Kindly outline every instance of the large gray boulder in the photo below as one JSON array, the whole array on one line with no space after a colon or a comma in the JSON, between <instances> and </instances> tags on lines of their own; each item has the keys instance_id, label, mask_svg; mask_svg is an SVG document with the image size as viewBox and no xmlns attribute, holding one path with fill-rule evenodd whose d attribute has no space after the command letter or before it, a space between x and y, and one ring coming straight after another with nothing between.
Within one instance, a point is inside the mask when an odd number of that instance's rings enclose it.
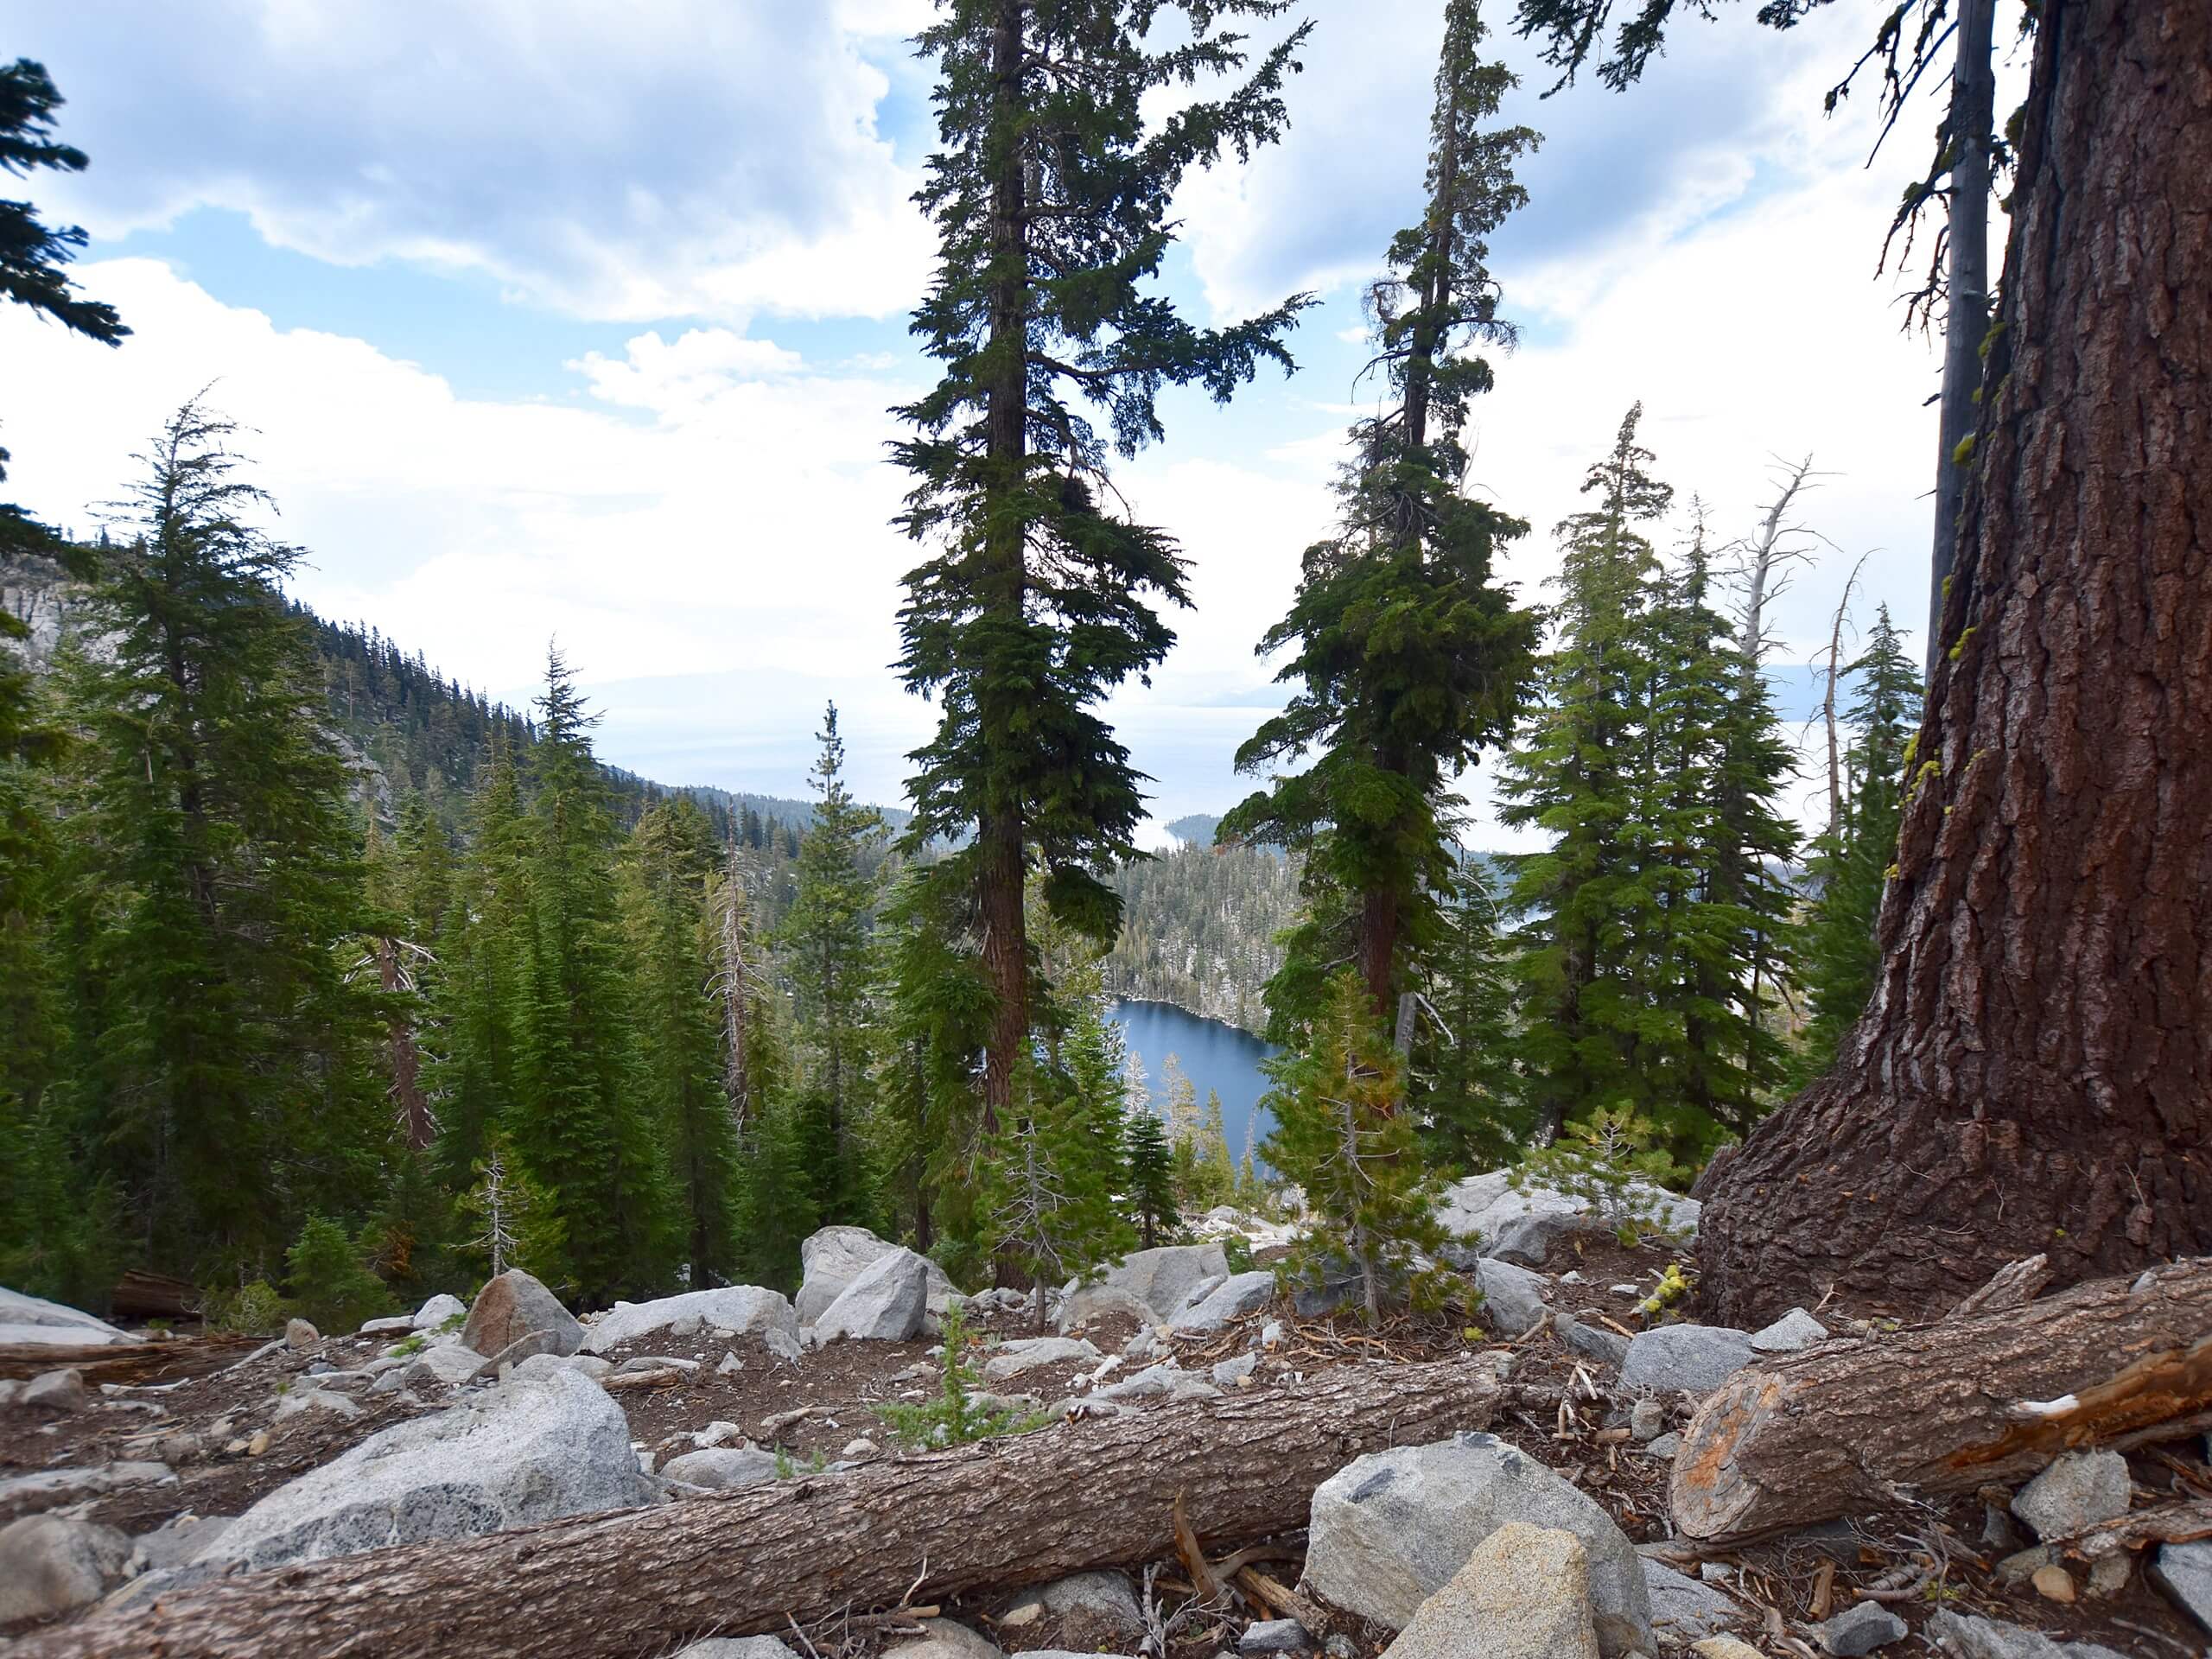
<instances>
[{"instance_id":1,"label":"large gray boulder","mask_svg":"<svg viewBox=\"0 0 2212 1659\"><path fill-rule=\"evenodd\" d=\"M1063 1299L1055 1318L1055 1328L1063 1335L1104 1317L1120 1315L1134 1318L1142 1327L1156 1325L1161 1317L1138 1296L1120 1286L1100 1283L1081 1286Z\"/></svg>"},{"instance_id":2,"label":"large gray boulder","mask_svg":"<svg viewBox=\"0 0 2212 1659\"><path fill-rule=\"evenodd\" d=\"M84 1521L36 1514L14 1521L0 1529L0 1628L24 1621L50 1618L93 1602L122 1577L130 1553L130 1539L113 1529Z\"/></svg>"},{"instance_id":3,"label":"large gray boulder","mask_svg":"<svg viewBox=\"0 0 2212 1659\"><path fill-rule=\"evenodd\" d=\"M687 1293L641 1304L621 1302L591 1325L582 1345L588 1352L602 1355L617 1346L667 1329L682 1320L696 1319L701 1326L729 1335L780 1332L795 1338L798 1324L790 1302L779 1294L760 1287L739 1286Z\"/></svg>"},{"instance_id":4,"label":"large gray boulder","mask_svg":"<svg viewBox=\"0 0 2212 1659\"><path fill-rule=\"evenodd\" d=\"M1468 1178L1447 1188L1438 1216L1456 1242L1441 1253L1448 1263L1465 1269L1478 1256L1503 1256L1540 1268L1554 1243L1600 1224L1587 1199L1531 1182L1515 1186L1512 1172L1497 1171ZM1700 1203L1647 1183L1631 1181L1625 1191L1641 1214L1662 1230L1684 1237L1694 1236L1701 1213Z\"/></svg>"},{"instance_id":5,"label":"large gray boulder","mask_svg":"<svg viewBox=\"0 0 2212 1659\"><path fill-rule=\"evenodd\" d=\"M1170 1329L1180 1332L1202 1333L1218 1331L1229 1322L1264 1308L1275 1294L1274 1275L1268 1270L1255 1270L1231 1276L1194 1303L1183 1309L1170 1320Z\"/></svg>"},{"instance_id":6,"label":"large gray boulder","mask_svg":"<svg viewBox=\"0 0 2212 1659\"><path fill-rule=\"evenodd\" d=\"M639 1470L623 1412L598 1384L572 1370L510 1380L453 1408L387 1428L259 1501L200 1557L199 1565L236 1563L249 1570L340 1555L379 1547L462 1537L557 1517L641 1504L655 1494Z\"/></svg>"},{"instance_id":7,"label":"large gray boulder","mask_svg":"<svg viewBox=\"0 0 2212 1659\"><path fill-rule=\"evenodd\" d=\"M1513 1522L1499 1528L1481 1542L1452 1580L1424 1602L1385 1653L1385 1659L1599 1659L1600 1653L1589 1599L1588 1554L1580 1540L1572 1533Z\"/></svg>"},{"instance_id":8,"label":"large gray boulder","mask_svg":"<svg viewBox=\"0 0 2212 1659\"><path fill-rule=\"evenodd\" d=\"M772 1636L762 1635L742 1637L711 1637L689 1645L672 1656L671 1659L798 1659L788 1646Z\"/></svg>"},{"instance_id":9,"label":"large gray boulder","mask_svg":"<svg viewBox=\"0 0 2212 1659\"><path fill-rule=\"evenodd\" d=\"M1127 1291L1151 1310L1158 1320L1170 1319L1189 1304L1192 1291L1205 1279L1224 1280L1229 1274L1224 1249L1217 1242L1190 1245L1170 1245L1135 1252L1103 1275L1103 1284Z\"/></svg>"},{"instance_id":10,"label":"large gray boulder","mask_svg":"<svg viewBox=\"0 0 2212 1659\"><path fill-rule=\"evenodd\" d=\"M1751 1363L1754 1357L1747 1333L1732 1328L1683 1324L1662 1326L1640 1332L1630 1342L1618 1381L1623 1393L1670 1394L1681 1389L1700 1396L1718 1389L1728 1377Z\"/></svg>"},{"instance_id":11,"label":"large gray boulder","mask_svg":"<svg viewBox=\"0 0 2212 1659\"><path fill-rule=\"evenodd\" d=\"M552 1292L532 1275L520 1269L512 1269L490 1280L478 1294L461 1332L461 1344L486 1358L500 1353L521 1338L541 1332L550 1335L554 1351L564 1356L575 1353L584 1342L584 1329Z\"/></svg>"},{"instance_id":12,"label":"large gray boulder","mask_svg":"<svg viewBox=\"0 0 2212 1659\"><path fill-rule=\"evenodd\" d=\"M1574 1534L1587 1552L1591 1593L1600 1650L1610 1658L1633 1651L1651 1652L1650 1607L1640 1560L1624 1534L1595 1501L1550 1470L1491 1434L1464 1433L1447 1441L1369 1454L1353 1461L1316 1491L1312 1503L1306 1580L1314 1589L1344 1609L1397 1629L1406 1627L1425 1600L1454 1580L1481 1541L1513 1521Z\"/></svg>"},{"instance_id":13,"label":"large gray boulder","mask_svg":"<svg viewBox=\"0 0 2212 1659\"><path fill-rule=\"evenodd\" d=\"M458 1298L448 1293L438 1293L427 1300L409 1319L410 1327L418 1331L436 1329L457 1316L465 1318L469 1309Z\"/></svg>"},{"instance_id":14,"label":"large gray boulder","mask_svg":"<svg viewBox=\"0 0 2212 1659\"><path fill-rule=\"evenodd\" d=\"M0 1287L0 1344L103 1345L130 1340L127 1333L95 1317L64 1305Z\"/></svg>"},{"instance_id":15,"label":"large gray boulder","mask_svg":"<svg viewBox=\"0 0 2212 1659\"><path fill-rule=\"evenodd\" d=\"M867 1267L902 1248L857 1226L831 1226L811 1234L801 1245L803 1281L793 1305L799 1325L813 1325ZM928 1263L929 1287L927 1305L930 1313L941 1318L958 1295L944 1269L932 1261Z\"/></svg>"},{"instance_id":16,"label":"large gray boulder","mask_svg":"<svg viewBox=\"0 0 2212 1659\"><path fill-rule=\"evenodd\" d=\"M920 1335L927 1309L929 1262L915 1252L900 1248L876 1260L861 1271L813 1325L817 1341L826 1342L840 1338L905 1341Z\"/></svg>"}]
</instances>

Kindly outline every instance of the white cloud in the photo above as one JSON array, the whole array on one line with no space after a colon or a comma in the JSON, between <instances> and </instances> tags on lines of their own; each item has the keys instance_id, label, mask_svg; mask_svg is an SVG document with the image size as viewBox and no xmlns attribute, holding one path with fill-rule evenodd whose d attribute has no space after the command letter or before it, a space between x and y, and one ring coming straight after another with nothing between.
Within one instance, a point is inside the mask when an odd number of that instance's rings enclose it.
<instances>
[{"instance_id":1,"label":"white cloud","mask_svg":"<svg viewBox=\"0 0 2212 1659\"><path fill-rule=\"evenodd\" d=\"M94 158L87 174L41 184L46 207L110 238L207 206L243 212L269 243L344 266L393 259L490 276L522 297L582 316L642 321L698 314L740 321L755 311L814 316L887 315L909 306L927 270L928 231L909 199L918 176L877 126L892 73L912 74L895 39L919 19L915 0L759 6L708 0L494 0L463 6L404 0L366 7L302 6L292 0L218 0L182 7L142 3L48 7L16 20L10 48L44 60L67 99L64 135Z\"/></svg>"},{"instance_id":2,"label":"white cloud","mask_svg":"<svg viewBox=\"0 0 2212 1659\"><path fill-rule=\"evenodd\" d=\"M129 459L184 395L213 379L212 404L252 429L241 445L283 512L278 531L309 552L296 590L327 616L372 621L449 672L505 696L527 696L555 633L588 686L676 676L717 677L712 703L692 712L690 736L710 720L732 749L806 738L830 693L894 724L874 789L896 790L895 753L926 728L926 710L902 695L885 667L897 653L893 594L914 550L889 524L904 487L880 448L893 426L885 410L913 391L885 377L813 372L772 343L702 331L670 343L642 334L622 360L593 357L578 366L627 410L462 399L437 377L352 339L276 327L259 312L225 306L155 261L111 261L87 268L86 283L124 309L138 332L112 353L41 325L17 307L0 310L0 349L14 383L43 387L37 409L5 407L13 493L35 510L79 530L131 474ZM687 723L640 727L627 717L613 724L643 757ZM794 785L804 762L760 782Z\"/></svg>"}]
</instances>

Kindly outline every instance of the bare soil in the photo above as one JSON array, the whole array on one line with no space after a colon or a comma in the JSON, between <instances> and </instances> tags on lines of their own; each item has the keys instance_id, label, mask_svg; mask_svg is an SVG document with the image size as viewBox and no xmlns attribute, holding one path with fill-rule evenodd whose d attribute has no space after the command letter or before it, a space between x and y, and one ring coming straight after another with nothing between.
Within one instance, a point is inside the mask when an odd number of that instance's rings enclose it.
<instances>
[{"instance_id":1,"label":"bare soil","mask_svg":"<svg viewBox=\"0 0 2212 1659\"><path fill-rule=\"evenodd\" d=\"M1714 1569L1748 1611L1745 1634L1757 1641L1765 1609L1794 1623L1812 1621L1822 1583L1833 1610L1927 1571L1929 1584L1888 1605L1917 1630L1943 1605L2133 1654L2202 1654L2204 1638L2137 1573L2114 1597L2059 1605L1995 1577L1997 1560L2022 1543L1986 1544L1980 1501L1857 1517L1850 1526L1707 1556L1670 1549L1666 1497L1669 1465L1630 1438L1609 1369L1565 1347L1548 1328L1522 1343L1499 1343L1465 1305L1366 1327L1351 1313L1304 1319L1281 1304L1205 1338L1175 1339L1172 1351L1183 1369L1205 1376L1215 1363L1254 1350L1270 1319L1283 1330L1243 1388L1293 1390L1328 1367L1426 1361L1489 1347L1511 1349L1519 1400L1496 1431L1596 1498L1633 1540L1689 1573ZM102 1389L93 1408L47 1425L8 1419L0 1437L0 1479L44 1469L166 1458L176 1480L106 1494L71 1510L137 1535L181 1515L236 1515L279 1485L391 1424L450 1404L450 1392L353 1395L358 1416L312 1410L273 1421L283 1392L315 1385L315 1366L351 1370L390 1350L391 1339L327 1338L304 1351L282 1350L210 1371L204 1344L180 1339L174 1376ZM658 1465L695 1446L694 1436L718 1422L810 1469L837 1459L858 1439L899 1456L877 1408L933 1396L942 1379L932 1342L845 1342L780 1361L755 1338L676 1338L661 1332L609 1353L611 1362L656 1357L693 1360L697 1368L661 1387L617 1391L634 1440ZM1675 1255L1662 1245L1629 1246L1594 1235L1557 1249L1549 1262L1556 1311L1631 1333L1643 1323L1634 1310ZM2212 1475L2194 1443L2132 1459L2139 1503L2212 1493ZM1016 1653L1095 1638L1051 1617L1010 1628L994 1623L1015 1598L1000 1594L945 1608ZM1249 1609L1184 1611L1171 1643L1172 1659L1202 1659L1234 1643ZM1083 1391L1097 1360L1041 1367L994 1388L1050 1404ZM809 1631L822 1656L879 1652L913 1625L880 1619ZM1190 1599L1185 1567L1154 1563L1154 1596L1170 1618ZM1346 1635L1362 1656L1381 1652L1390 1633L1332 1612L1328 1632ZM1133 1319L1112 1315L1078 1332L1114 1357L1137 1331ZM978 1315L977 1335L1017 1338L1036 1334L1026 1311ZM1303 1560L1303 1538L1290 1535L1271 1574L1294 1586ZM1129 1376L1152 1360L1125 1358L1106 1380ZM180 1431L197 1438L201 1454L179 1455ZM1671 1427L1688 1421L1688 1400L1671 1403ZM1147 1563L1121 1563L1141 1589ZM239 1448L268 1430L258 1452Z\"/></svg>"}]
</instances>

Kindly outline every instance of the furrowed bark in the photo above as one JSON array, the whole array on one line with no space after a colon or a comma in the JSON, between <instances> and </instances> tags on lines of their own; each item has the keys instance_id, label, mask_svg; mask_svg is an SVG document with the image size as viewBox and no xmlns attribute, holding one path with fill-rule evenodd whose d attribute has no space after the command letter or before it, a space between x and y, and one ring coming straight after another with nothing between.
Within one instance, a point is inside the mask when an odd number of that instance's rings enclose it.
<instances>
[{"instance_id":1,"label":"furrowed bark","mask_svg":"<svg viewBox=\"0 0 2212 1659\"><path fill-rule=\"evenodd\" d=\"M2057 1286L2212 1251L2212 230L2202 181L2212 175L2212 7L2142 0L2052 0L2040 10L2003 290L1930 705L1917 740L1897 861L1880 918L1883 956L1870 1006L1829 1076L1777 1113L1700 1181L1702 1294L1720 1319L1745 1325L1835 1288L1915 1317L1979 1284L2002 1261L2047 1251Z\"/></svg>"},{"instance_id":2,"label":"furrowed bark","mask_svg":"<svg viewBox=\"0 0 2212 1659\"><path fill-rule=\"evenodd\" d=\"M2200 1431L2212 1408L2212 1258L2197 1258L2133 1277L2101 1281L2024 1306L2001 1305L1890 1336L1826 1342L1803 1353L1738 1374L1703 1403L1686 1433L1670 1477L1670 1505L1677 1531L1707 1544L1738 1540L1893 1502L1899 1494L1948 1495L2035 1473L2062 1452L2092 1446L2126 1446Z\"/></svg>"},{"instance_id":3,"label":"furrowed bark","mask_svg":"<svg viewBox=\"0 0 2212 1659\"><path fill-rule=\"evenodd\" d=\"M699 1637L776 1631L831 1612L931 1602L975 1589L1042 1581L1086 1568L1156 1560L1173 1553L1177 1497L1207 1548L1224 1550L1306 1525L1313 1490L1355 1457L1395 1444L1432 1441L1491 1422L1503 1393L1493 1364L1471 1360L1403 1367L1351 1369L1317 1380L1302 1391L1194 1402L908 1459L880 1460L844 1475L787 1480L716 1497L573 1519L461 1541L379 1550L214 1582L19 1642L9 1659L509 1659L527 1631L557 1630L563 1659L615 1659L667 1653Z\"/></svg>"}]
</instances>

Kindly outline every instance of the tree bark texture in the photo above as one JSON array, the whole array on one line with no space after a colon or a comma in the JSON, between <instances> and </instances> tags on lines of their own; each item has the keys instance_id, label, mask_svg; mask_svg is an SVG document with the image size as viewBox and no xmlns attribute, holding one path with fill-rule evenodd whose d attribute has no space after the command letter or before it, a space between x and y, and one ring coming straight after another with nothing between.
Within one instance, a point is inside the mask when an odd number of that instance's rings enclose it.
<instances>
[{"instance_id":1,"label":"tree bark texture","mask_svg":"<svg viewBox=\"0 0 2212 1659\"><path fill-rule=\"evenodd\" d=\"M1900 1493L1951 1494L2034 1474L2063 1451L2093 1446L2132 1445L2202 1430L2212 1411L2212 1258L2198 1259L2132 1277L2098 1281L2025 1306L2002 1306L1890 1336L1834 1341L1738 1374L1703 1403L1685 1434L1670 1476L1670 1505L1677 1531L1704 1542L1735 1541L1893 1502Z\"/></svg>"},{"instance_id":2,"label":"tree bark texture","mask_svg":"<svg viewBox=\"0 0 2212 1659\"><path fill-rule=\"evenodd\" d=\"M1938 673L1914 759L1897 864L1881 912L1883 959L1870 1005L1830 1076L1789 1104L1700 1180L1707 1304L1732 1324L1747 1324L1834 1287L1914 1309L1955 1298L2007 1259L2047 1251L2057 1285L2212 1249L2212 10L2197 0L2058 0L2043 8L2020 148L2000 332L1993 347Z\"/></svg>"},{"instance_id":3,"label":"tree bark texture","mask_svg":"<svg viewBox=\"0 0 2212 1659\"><path fill-rule=\"evenodd\" d=\"M699 1637L787 1630L786 1619L937 1600L967 1591L1043 1581L1086 1568L1156 1560L1173 1552L1176 1497L1209 1548L1231 1548L1306 1525L1313 1490L1355 1457L1393 1445L1434 1441L1491 1422L1502 1392L1493 1364L1471 1361L1338 1370L1294 1395L1236 1395L989 1441L924 1457L884 1459L843 1475L785 1480L718 1497L552 1522L460 1541L385 1549L219 1580L18 1643L9 1659L505 1659L547 1631L563 1659L664 1655Z\"/></svg>"}]
</instances>

